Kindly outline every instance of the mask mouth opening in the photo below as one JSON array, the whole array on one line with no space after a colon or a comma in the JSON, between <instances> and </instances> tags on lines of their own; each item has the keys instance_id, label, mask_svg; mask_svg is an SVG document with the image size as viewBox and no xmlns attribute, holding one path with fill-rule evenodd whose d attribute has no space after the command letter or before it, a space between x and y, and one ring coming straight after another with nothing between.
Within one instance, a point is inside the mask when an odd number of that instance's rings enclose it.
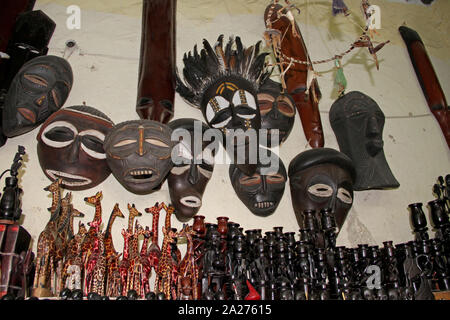
<instances>
[{"instance_id":1,"label":"mask mouth opening","mask_svg":"<svg viewBox=\"0 0 450 320\"><path fill-rule=\"evenodd\" d=\"M275 202L271 201L261 201L263 202L258 202L254 203L254 208L257 209L266 209L273 208L275 206Z\"/></svg>"},{"instance_id":2,"label":"mask mouth opening","mask_svg":"<svg viewBox=\"0 0 450 320\"><path fill-rule=\"evenodd\" d=\"M180 203L187 207L196 208L200 207L202 203L202 200L199 198L195 196L187 196L180 199Z\"/></svg>"},{"instance_id":3,"label":"mask mouth opening","mask_svg":"<svg viewBox=\"0 0 450 320\"><path fill-rule=\"evenodd\" d=\"M63 181L63 184L67 186L73 186L71 187L79 186L83 186L92 183L92 180L88 178L82 176L71 174L64 172L55 170L47 169L46 171L47 175L51 177L52 180L56 180L60 177Z\"/></svg>"},{"instance_id":4,"label":"mask mouth opening","mask_svg":"<svg viewBox=\"0 0 450 320\"><path fill-rule=\"evenodd\" d=\"M148 168L140 168L138 169L133 169L129 170L126 174L126 180L127 180L138 183L141 182L145 183L143 182L153 181L157 179L158 178L158 174L152 169Z\"/></svg>"}]
</instances>

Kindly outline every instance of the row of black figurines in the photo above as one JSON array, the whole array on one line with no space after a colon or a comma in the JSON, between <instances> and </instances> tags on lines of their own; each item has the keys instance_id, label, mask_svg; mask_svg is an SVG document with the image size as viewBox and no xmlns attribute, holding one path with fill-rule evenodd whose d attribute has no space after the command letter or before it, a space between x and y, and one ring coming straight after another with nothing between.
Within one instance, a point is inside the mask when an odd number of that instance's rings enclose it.
<instances>
[{"instance_id":1,"label":"row of black figurines","mask_svg":"<svg viewBox=\"0 0 450 320\"><path fill-rule=\"evenodd\" d=\"M200 299L213 300L231 299L236 300L326 300L330 299L365 300L434 299L432 291L442 291L449 290L449 235L448 208L440 199L430 202L431 215L436 234L436 238L428 239L426 218L420 204L410 204L412 225L416 236L414 241L395 245L390 241L383 242L383 248L361 244L356 248L348 248L335 245L335 229L334 217L329 210L322 210L318 213L321 219L317 220L314 211L305 211L304 228L300 229L300 240L296 241L294 232L283 232L283 227L276 227L262 236L262 229L243 230L238 223L230 222L225 217L218 218L218 224L205 223L202 215L195 219L193 228L197 233L193 240L199 243L195 256L199 257ZM66 289L61 290L60 299L83 299L82 291ZM192 299L192 283L183 284L178 299ZM163 293L148 292L144 298L150 300L162 300L167 298ZM114 298L120 300L131 300L141 298L134 290L130 290L127 295ZM87 295L87 300L105 300L107 297L92 292ZM171 248L176 253L176 241ZM4 299L12 299L8 294Z\"/></svg>"}]
</instances>

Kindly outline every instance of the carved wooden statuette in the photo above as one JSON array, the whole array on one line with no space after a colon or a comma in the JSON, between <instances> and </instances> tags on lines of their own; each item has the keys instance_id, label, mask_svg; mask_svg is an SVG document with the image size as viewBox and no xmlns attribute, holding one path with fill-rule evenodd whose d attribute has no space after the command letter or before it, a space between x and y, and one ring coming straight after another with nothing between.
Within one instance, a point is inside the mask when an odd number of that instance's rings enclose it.
<instances>
[{"instance_id":1,"label":"carved wooden statuette","mask_svg":"<svg viewBox=\"0 0 450 320\"><path fill-rule=\"evenodd\" d=\"M21 297L25 297L29 296L29 287L32 281L30 276L33 266L34 255L30 248L31 236L18 222L22 213L20 196L22 192L18 185L18 180L17 176L22 163L25 150L22 146L19 146L12 165L10 169L4 172L10 172L11 176L6 178L5 187L1 196L0 205L0 261L1 269L0 298L8 294L14 296Z\"/></svg>"}]
</instances>

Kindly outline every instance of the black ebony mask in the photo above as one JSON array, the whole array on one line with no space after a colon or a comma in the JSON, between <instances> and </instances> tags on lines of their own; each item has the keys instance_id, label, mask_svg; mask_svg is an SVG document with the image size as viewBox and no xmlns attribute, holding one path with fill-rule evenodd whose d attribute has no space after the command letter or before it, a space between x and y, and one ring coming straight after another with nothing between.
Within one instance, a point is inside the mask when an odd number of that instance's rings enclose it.
<instances>
[{"instance_id":1,"label":"black ebony mask","mask_svg":"<svg viewBox=\"0 0 450 320\"><path fill-rule=\"evenodd\" d=\"M336 150L328 148L318 148L305 151L297 155L291 162L289 166L289 177L292 202L299 227L303 229L304 211L309 210L315 210L317 220L320 221L319 210L330 208L335 217L338 230L340 230L351 207L353 202L353 192L354 168L351 160L344 154Z\"/></svg>"},{"instance_id":2,"label":"black ebony mask","mask_svg":"<svg viewBox=\"0 0 450 320\"><path fill-rule=\"evenodd\" d=\"M284 165L280 158L273 153L267 151L272 160L269 164L265 165L259 164L255 172L251 177L245 174L235 165L230 165L229 172L230 178L234 189L239 198L253 214L260 216L269 216L275 211L283 195L287 178L286 170ZM278 162L277 168L273 170L269 169L274 162Z\"/></svg>"},{"instance_id":3,"label":"black ebony mask","mask_svg":"<svg viewBox=\"0 0 450 320\"><path fill-rule=\"evenodd\" d=\"M47 177L51 180L62 179L64 188L71 190L85 190L96 186L105 180L111 172L107 164L103 145L106 134L114 124L105 114L94 108L87 106L72 106L58 111L51 115L44 123L40 129L37 138L38 142L37 151L41 167Z\"/></svg>"},{"instance_id":4,"label":"black ebony mask","mask_svg":"<svg viewBox=\"0 0 450 320\"><path fill-rule=\"evenodd\" d=\"M177 76L177 92L190 103L201 110L208 125L222 132L224 141L234 135L242 137L241 142L236 142L234 150L226 148L240 168L249 175L254 174L256 167L256 162L250 165L249 154L249 139L245 138L245 132L261 129L261 120L256 95L260 82L268 76L264 68L265 53L259 54L259 43L249 48L244 48L239 37L231 38L224 49L223 46L223 35L218 38L213 50L207 40L202 41L204 46L199 55L195 46L193 53L186 53L183 59L184 65L183 73L186 85ZM235 151L240 147L246 151L247 157ZM258 132L254 131L255 143L257 149L258 142L257 138ZM241 129L240 133L230 131L230 129ZM236 49L232 48L236 44Z\"/></svg>"},{"instance_id":5,"label":"black ebony mask","mask_svg":"<svg viewBox=\"0 0 450 320\"><path fill-rule=\"evenodd\" d=\"M50 115L58 110L62 107L66 100L72 87L73 79L72 70L67 60L56 56L42 56L33 59L26 63L19 71L14 78L11 84L5 99L2 122L4 134L9 137L20 135L29 132L45 121Z\"/></svg>"},{"instance_id":6,"label":"black ebony mask","mask_svg":"<svg viewBox=\"0 0 450 320\"><path fill-rule=\"evenodd\" d=\"M295 103L289 94L281 92L282 88L280 84L268 78L262 85L259 90L257 96L261 117L261 129L267 129L267 139L260 139L260 144L269 147L273 147L276 145L271 145L271 130L276 129L278 130L279 139L277 142L278 145L282 144L288 137L294 124L296 111Z\"/></svg>"},{"instance_id":7,"label":"black ebony mask","mask_svg":"<svg viewBox=\"0 0 450 320\"><path fill-rule=\"evenodd\" d=\"M202 142L202 135L208 128L203 122L193 119L178 119L167 124L173 131L173 136L177 137L181 135L181 141L176 144L172 153L177 159L168 177L168 186L171 198L171 202L175 209L175 214L178 220L182 222L186 222L198 212L201 206L203 194L208 182L212 175L214 167L214 155L208 146L208 142ZM198 131L194 133L194 129L197 124ZM183 133L188 133L185 138ZM198 149L193 145L198 144Z\"/></svg>"},{"instance_id":8,"label":"black ebony mask","mask_svg":"<svg viewBox=\"0 0 450 320\"><path fill-rule=\"evenodd\" d=\"M394 177L386 160L383 148L383 144L382 134L385 121L385 116L375 101L368 96L358 91L354 91L346 94L334 102L330 110L330 122L337 139L340 150L344 153L352 160L356 170L356 179L353 187L355 191L374 189L394 188L399 187L399 183Z\"/></svg>"},{"instance_id":9,"label":"black ebony mask","mask_svg":"<svg viewBox=\"0 0 450 320\"><path fill-rule=\"evenodd\" d=\"M133 193L140 194L148 194L158 189L166 177L172 166L171 153L173 145L171 138L172 131L168 126L152 120L134 120L120 123L111 130L105 139L104 147L107 157L108 164L115 178L128 190Z\"/></svg>"}]
</instances>

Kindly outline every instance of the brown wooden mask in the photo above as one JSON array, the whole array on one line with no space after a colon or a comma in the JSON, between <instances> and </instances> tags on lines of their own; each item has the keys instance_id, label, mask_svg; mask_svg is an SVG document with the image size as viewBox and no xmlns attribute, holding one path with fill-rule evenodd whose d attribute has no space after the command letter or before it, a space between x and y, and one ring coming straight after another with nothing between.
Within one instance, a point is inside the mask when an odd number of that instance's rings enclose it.
<instances>
[{"instance_id":1,"label":"brown wooden mask","mask_svg":"<svg viewBox=\"0 0 450 320\"><path fill-rule=\"evenodd\" d=\"M115 178L129 191L136 194L147 194L159 189L173 165L171 158L171 154L173 146L171 139L172 130L167 125L151 120L134 120L120 123L113 128L106 137L104 147L106 154L108 164Z\"/></svg>"},{"instance_id":2,"label":"brown wooden mask","mask_svg":"<svg viewBox=\"0 0 450 320\"><path fill-rule=\"evenodd\" d=\"M38 144L37 149L40 165L46 176L53 181L59 178L63 179L63 187L70 190L85 190L96 186L105 180L111 172L107 164L103 145L106 134L114 124L107 116L95 108L87 106L72 106L58 111L48 118L42 126L37 136Z\"/></svg>"},{"instance_id":3,"label":"brown wooden mask","mask_svg":"<svg viewBox=\"0 0 450 320\"><path fill-rule=\"evenodd\" d=\"M73 79L72 70L67 60L56 56L40 56L29 61L21 68L14 78L6 95L3 113L2 125L4 134L9 137L12 137L26 133L32 130L41 124L53 113L60 109L64 104L72 87Z\"/></svg>"},{"instance_id":4,"label":"brown wooden mask","mask_svg":"<svg viewBox=\"0 0 450 320\"><path fill-rule=\"evenodd\" d=\"M291 162L289 166L289 175L292 203L299 227L303 228L304 211L309 210L315 210L316 214L316 218L320 221L319 211L322 209L331 209L335 217L339 232L351 207L353 202L353 185L355 173L352 161L344 154L336 150L328 148L318 148L305 151L297 155Z\"/></svg>"},{"instance_id":5,"label":"brown wooden mask","mask_svg":"<svg viewBox=\"0 0 450 320\"><path fill-rule=\"evenodd\" d=\"M174 148L174 154L179 158L172 168L168 177L168 186L172 204L175 208L175 214L178 220L182 222L186 222L197 214L202 204L202 198L206 187L212 175L214 167L214 156L211 149L207 148L210 142L203 142L202 135L208 128L206 124L198 120L192 119L177 119L168 124L173 130L173 135L178 138L178 133L182 135L181 130L186 130L185 133L189 133L189 136L186 135L186 139L190 138L190 141L184 141L184 137ZM198 129L194 129L197 123ZM198 143L198 147L193 146Z\"/></svg>"},{"instance_id":6,"label":"brown wooden mask","mask_svg":"<svg viewBox=\"0 0 450 320\"><path fill-rule=\"evenodd\" d=\"M281 92L281 84L269 79L267 79L260 88L257 95L258 104L261 116L261 129L267 129L267 139L260 139L259 143L264 146L270 147L274 147L271 142L271 130L276 129L278 130L278 134L279 140L277 141L277 145L281 145L286 140L290 133L294 124L296 111L295 103L289 94Z\"/></svg>"},{"instance_id":7,"label":"brown wooden mask","mask_svg":"<svg viewBox=\"0 0 450 320\"><path fill-rule=\"evenodd\" d=\"M256 171L253 175L249 176L244 173L235 165L230 165L229 172L230 179L234 189L239 198L253 214L260 216L269 216L274 212L279 204L284 193L287 176L285 167L280 158L273 153L269 152L269 156L275 159L271 161L278 161L276 168L277 169L264 171L264 169L268 169L274 163L272 162L266 165L258 164Z\"/></svg>"}]
</instances>

